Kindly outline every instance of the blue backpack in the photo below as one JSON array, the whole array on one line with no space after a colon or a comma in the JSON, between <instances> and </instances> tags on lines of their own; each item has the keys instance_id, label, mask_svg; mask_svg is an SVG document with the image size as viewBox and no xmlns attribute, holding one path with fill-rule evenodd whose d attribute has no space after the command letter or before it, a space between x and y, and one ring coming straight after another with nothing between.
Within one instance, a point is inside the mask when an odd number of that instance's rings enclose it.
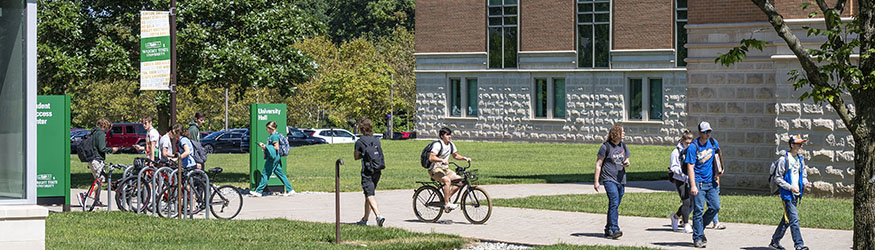
<instances>
[{"instance_id":1,"label":"blue backpack","mask_svg":"<svg viewBox=\"0 0 875 250\"><path fill-rule=\"evenodd\" d=\"M287 136L282 136L281 134L279 144L280 149L278 153L281 155L279 156L288 156L290 148Z\"/></svg>"}]
</instances>

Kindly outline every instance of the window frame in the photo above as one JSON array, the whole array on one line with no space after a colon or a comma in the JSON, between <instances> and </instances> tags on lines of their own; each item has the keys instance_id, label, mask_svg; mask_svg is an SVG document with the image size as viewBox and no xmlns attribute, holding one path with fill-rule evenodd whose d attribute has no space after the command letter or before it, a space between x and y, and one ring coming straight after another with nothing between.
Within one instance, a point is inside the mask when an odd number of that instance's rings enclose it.
<instances>
[{"instance_id":1,"label":"window frame","mask_svg":"<svg viewBox=\"0 0 875 250\"><path fill-rule=\"evenodd\" d=\"M494 5L489 2L491 1L486 1L486 41L487 63L487 69L509 69L518 68L519 66L520 23L520 10L521 10L519 1L513 1L513 4L507 4L508 0L500 0L502 5ZM501 28L501 67L492 67L490 61L489 52L490 54L490 28ZM508 51L505 42L505 28L513 28L516 32L515 51L512 52L515 54L515 66L510 67L505 64L506 60L505 55ZM502 11L501 15L491 15L489 9L492 7L499 7ZM516 13L511 15L505 15L504 10L508 7L516 7ZM511 25L504 24L504 20L508 17L512 17L516 18L516 23ZM503 24L497 25L490 24L490 18L500 18Z\"/></svg>"},{"instance_id":2,"label":"window frame","mask_svg":"<svg viewBox=\"0 0 875 250\"><path fill-rule=\"evenodd\" d=\"M650 97L651 92L650 89L652 80L660 79L662 86L661 101L663 108L663 112L665 107L665 77L649 77L645 76L641 77L634 76L636 77L626 77L624 103L624 121L641 122L665 122L665 117L658 119L650 119L651 103L652 101ZM632 103L632 80L641 80L641 92L642 96L641 101L641 119L632 119L631 107Z\"/></svg>"},{"instance_id":3,"label":"window frame","mask_svg":"<svg viewBox=\"0 0 875 250\"><path fill-rule=\"evenodd\" d=\"M447 80L446 96L447 94L446 103L446 108L445 117L450 118L476 118L480 116L479 97L479 81L477 77L449 77ZM477 91L475 100L477 101L477 111L475 115L468 115L467 109L469 105L468 101L469 97L468 85L470 80L473 80L477 82ZM453 115L453 96L452 98L453 90L453 80L459 80L459 87L460 97L459 99L460 115Z\"/></svg>"},{"instance_id":4,"label":"window frame","mask_svg":"<svg viewBox=\"0 0 875 250\"><path fill-rule=\"evenodd\" d=\"M688 57L688 52L684 46L688 41L687 37L684 44L680 44L679 34L680 29L679 24L681 23L688 24L688 18L679 19L679 13L684 12L688 15L688 4L689 4L687 0L674 0L673 2L674 12L673 14L674 18L674 25L673 29L675 42L674 41L675 53L675 67L686 67L686 62L683 60ZM680 51L683 50L686 52L684 58L680 58ZM687 7L681 8L679 2L684 1ZM682 28L686 31L683 33L688 34L686 28Z\"/></svg>"},{"instance_id":5,"label":"window frame","mask_svg":"<svg viewBox=\"0 0 875 250\"><path fill-rule=\"evenodd\" d=\"M569 117L567 108L568 94L568 88L567 79L563 77L536 76L532 78L530 96L531 94L530 103L530 119L537 120L558 120L556 119L564 120ZM556 80L563 80L565 87L565 117L555 117L555 84ZM537 85L539 80L545 81L546 87L546 97L547 101L545 109L545 117L537 116L538 93Z\"/></svg>"},{"instance_id":6,"label":"window frame","mask_svg":"<svg viewBox=\"0 0 875 250\"><path fill-rule=\"evenodd\" d=\"M575 17L574 15L575 23L574 29L575 39L575 50L578 55L575 59L577 62L577 68L586 68L603 69L612 67L611 61L611 51L613 48L612 37L613 39L613 0L575 0L574 3ZM607 23L608 27L607 41L608 49L606 52L608 56L607 61L607 66L601 67L596 64L596 50L595 46L596 36L596 25L602 25ZM588 25L592 27L592 33L593 37L591 54L592 52L591 66L582 66L580 59L581 50L580 41L580 27L584 25ZM608 3L608 11L597 11L595 7L596 3ZM579 8L579 4L591 3L593 7L592 11L581 11ZM597 22L595 16L597 14L608 14L608 22ZM589 14L594 16L590 22L582 22L579 18L581 14Z\"/></svg>"}]
</instances>

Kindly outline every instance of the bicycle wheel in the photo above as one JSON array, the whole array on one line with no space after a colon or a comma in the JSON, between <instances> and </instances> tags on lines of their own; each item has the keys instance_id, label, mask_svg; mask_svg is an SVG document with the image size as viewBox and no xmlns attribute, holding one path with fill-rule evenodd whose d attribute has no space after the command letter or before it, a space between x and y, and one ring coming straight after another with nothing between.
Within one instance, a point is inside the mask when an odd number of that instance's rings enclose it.
<instances>
[{"instance_id":1,"label":"bicycle wheel","mask_svg":"<svg viewBox=\"0 0 875 250\"><path fill-rule=\"evenodd\" d=\"M491 215L492 208L491 199L486 191L481 187L474 187L473 189L469 186L468 190L462 195L462 209L467 220L474 224L482 224L486 222Z\"/></svg>"},{"instance_id":2,"label":"bicycle wheel","mask_svg":"<svg viewBox=\"0 0 875 250\"><path fill-rule=\"evenodd\" d=\"M177 216L177 188L174 186L164 186L158 194L158 196L156 200L157 204L157 213L160 217L171 218Z\"/></svg>"},{"instance_id":3,"label":"bicycle wheel","mask_svg":"<svg viewBox=\"0 0 875 250\"><path fill-rule=\"evenodd\" d=\"M119 183L115 190L115 201L117 208L121 211L128 211L128 205L130 204L129 199L131 199L134 194L133 185L129 185L129 181L130 177L128 177L119 182Z\"/></svg>"},{"instance_id":4,"label":"bicycle wheel","mask_svg":"<svg viewBox=\"0 0 875 250\"><path fill-rule=\"evenodd\" d=\"M420 221L427 222L436 222L441 216L443 212L443 207L444 201L442 193L434 186L422 186L416 190L413 196L413 209L416 216Z\"/></svg>"},{"instance_id":5,"label":"bicycle wheel","mask_svg":"<svg viewBox=\"0 0 875 250\"><path fill-rule=\"evenodd\" d=\"M95 207L99 206L100 204L99 198L101 190L102 182L97 181L92 184L89 190L85 193L80 195L81 204L84 211L93 211Z\"/></svg>"},{"instance_id":6,"label":"bicycle wheel","mask_svg":"<svg viewBox=\"0 0 875 250\"><path fill-rule=\"evenodd\" d=\"M237 216L242 209L243 201L242 195L236 187L229 185L225 185L213 190L210 200L210 208L211 212L216 218L231 219Z\"/></svg>"}]
</instances>

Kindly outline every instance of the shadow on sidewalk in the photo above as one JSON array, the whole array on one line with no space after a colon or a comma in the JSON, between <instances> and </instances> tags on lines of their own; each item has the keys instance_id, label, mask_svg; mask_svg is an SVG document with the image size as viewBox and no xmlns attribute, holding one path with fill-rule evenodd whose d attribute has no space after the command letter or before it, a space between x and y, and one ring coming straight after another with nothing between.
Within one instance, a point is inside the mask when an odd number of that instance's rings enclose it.
<instances>
[{"instance_id":1,"label":"shadow on sidewalk","mask_svg":"<svg viewBox=\"0 0 875 250\"><path fill-rule=\"evenodd\" d=\"M578 237L585 237L602 238L606 238L604 234L605 233L573 233L569 235L571 236Z\"/></svg>"},{"instance_id":2,"label":"shadow on sidewalk","mask_svg":"<svg viewBox=\"0 0 875 250\"><path fill-rule=\"evenodd\" d=\"M413 219L409 219L407 220L403 220L406 222L418 223L429 224L442 224L446 225L455 224L464 224L473 225L473 224L465 222L456 222L452 220L448 219L442 220L437 220L439 221L433 223L429 222L423 222L419 220Z\"/></svg>"},{"instance_id":3,"label":"shadow on sidewalk","mask_svg":"<svg viewBox=\"0 0 875 250\"><path fill-rule=\"evenodd\" d=\"M505 175L491 176L495 178L515 180L536 179L542 180L547 183L565 183L588 182L592 182L594 177L593 174L553 174L539 175L535 174L533 175ZM652 171L650 172L627 172L627 181L644 181L667 180L667 171Z\"/></svg>"},{"instance_id":4,"label":"shadow on sidewalk","mask_svg":"<svg viewBox=\"0 0 875 250\"><path fill-rule=\"evenodd\" d=\"M747 250L769 250L772 248L764 247L744 247L740 249Z\"/></svg>"},{"instance_id":5,"label":"shadow on sidewalk","mask_svg":"<svg viewBox=\"0 0 875 250\"><path fill-rule=\"evenodd\" d=\"M651 244L660 246L677 247L688 247L692 248L694 247L692 242L655 242Z\"/></svg>"},{"instance_id":6,"label":"shadow on sidewalk","mask_svg":"<svg viewBox=\"0 0 875 250\"><path fill-rule=\"evenodd\" d=\"M662 228L648 228L644 230L647 231L658 231L669 232L673 232L675 231L670 228L664 228L660 227Z\"/></svg>"}]
</instances>

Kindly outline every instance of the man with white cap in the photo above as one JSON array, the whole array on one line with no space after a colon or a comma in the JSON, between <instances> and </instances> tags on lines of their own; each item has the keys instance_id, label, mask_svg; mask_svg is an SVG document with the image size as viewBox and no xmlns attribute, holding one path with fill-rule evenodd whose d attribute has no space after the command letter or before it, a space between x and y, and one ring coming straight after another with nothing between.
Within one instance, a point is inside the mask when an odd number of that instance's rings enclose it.
<instances>
[{"instance_id":1,"label":"man with white cap","mask_svg":"<svg viewBox=\"0 0 875 250\"><path fill-rule=\"evenodd\" d=\"M717 141L711 137L712 128L708 122L703 121L698 125L699 136L695 141L688 146L685 162L689 170L689 182L691 185L690 191L693 201L693 233L692 237L694 246L700 248L704 248L707 243L707 239L704 234L704 226L710 224L720 209L719 188L715 176L721 173L715 173L714 166L716 157L719 152L719 145ZM706 203L708 208L706 212L704 210Z\"/></svg>"},{"instance_id":2,"label":"man with white cap","mask_svg":"<svg viewBox=\"0 0 875 250\"><path fill-rule=\"evenodd\" d=\"M783 250L784 248L780 245L780 241L786 233L786 230L789 226L794 243L795 250L808 250L803 241L799 225L799 217L797 211L797 205L803 194L804 188L812 186L807 177L807 172L805 168L804 160L801 154L803 143L808 141L797 135L791 136L788 142L790 150L778 159L774 166L774 181L780 189L778 190L783 203L784 213L769 246L770 249Z\"/></svg>"}]
</instances>

